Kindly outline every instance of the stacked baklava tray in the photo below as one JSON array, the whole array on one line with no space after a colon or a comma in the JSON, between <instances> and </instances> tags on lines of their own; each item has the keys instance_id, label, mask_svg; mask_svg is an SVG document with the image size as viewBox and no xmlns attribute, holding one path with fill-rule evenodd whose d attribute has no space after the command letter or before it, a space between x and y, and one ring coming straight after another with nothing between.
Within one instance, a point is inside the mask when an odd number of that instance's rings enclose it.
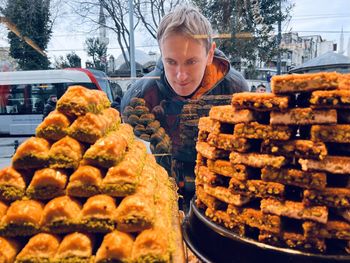
<instances>
[{"instance_id":1,"label":"stacked baklava tray","mask_svg":"<svg viewBox=\"0 0 350 263\"><path fill-rule=\"evenodd\" d=\"M165 170L157 164L153 156L148 154L145 145L134 138L132 127L127 124L121 124L118 111L112 109L106 95L100 91L90 90L80 86L71 86L57 103L57 108L38 126L35 137L31 137L20 145L12 159L12 165L0 170L0 262L167 262L183 262L183 248L178 216L176 188L174 183L170 181Z\"/></svg>"},{"instance_id":2,"label":"stacked baklava tray","mask_svg":"<svg viewBox=\"0 0 350 263\"><path fill-rule=\"evenodd\" d=\"M196 178L196 205L205 211L205 215L213 221L223 225L239 235L252 238L271 245L321 253L350 253L350 141L350 75L331 73L273 76L271 94L244 93L233 94L231 105L213 107L208 116L200 119L198 141L196 147L197 151Z\"/></svg>"}]
</instances>

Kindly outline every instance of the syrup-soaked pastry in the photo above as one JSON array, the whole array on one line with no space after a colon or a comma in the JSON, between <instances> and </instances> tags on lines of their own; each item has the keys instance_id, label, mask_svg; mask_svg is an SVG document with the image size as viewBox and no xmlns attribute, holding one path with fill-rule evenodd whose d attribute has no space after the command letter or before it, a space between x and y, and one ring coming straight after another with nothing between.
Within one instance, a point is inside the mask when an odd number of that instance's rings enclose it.
<instances>
[{"instance_id":1,"label":"syrup-soaked pastry","mask_svg":"<svg viewBox=\"0 0 350 263\"><path fill-rule=\"evenodd\" d=\"M197 142L196 147L197 152L199 153L204 157L210 159L218 159L227 156L227 152L223 150L221 150L209 145L208 143L204 142Z\"/></svg>"},{"instance_id":2,"label":"syrup-soaked pastry","mask_svg":"<svg viewBox=\"0 0 350 263\"><path fill-rule=\"evenodd\" d=\"M325 224L321 224L309 221L304 222L302 225L304 232L304 236L308 238L311 237L322 238L331 239L335 239L350 240L350 224L347 222L342 221L338 220L330 220Z\"/></svg>"},{"instance_id":3,"label":"syrup-soaked pastry","mask_svg":"<svg viewBox=\"0 0 350 263\"><path fill-rule=\"evenodd\" d=\"M100 186L102 182L103 173L98 168L88 165L80 165L76 171L70 176L68 185L67 186L67 194L71 196L80 197L89 197L100 193Z\"/></svg>"},{"instance_id":4,"label":"syrup-soaked pastry","mask_svg":"<svg viewBox=\"0 0 350 263\"><path fill-rule=\"evenodd\" d=\"M139 137L140 139L148 142L150 141L150 135L145 133L143 135L142 133Z\"/></svg>"},{"instance_id":5,"label":"syrup-soaked pastry","mask_svg":"<svg viewBox=\"0 0 350 263\"><path fill-rule=\"evenodd\" d=\"M326 146L323 142L316 142L308 140L301 140L279 141L268 140L262 142L261 147L261 152L267 154L280 155L288 157L292 157L312 159L316 159L323 160L328 153Z\"/></svg>"},{"instance_id":6,"label":"syrup-soaked pastry","mask_svg":"<svg viewBox=\"0 0 350 263\"><path fill-rule=\"evenodd\" d=\"M131 98L129 105L134 108L138 106L145 106L146 104L145 100L142 98L132 97L134 98Z\"/></svg>"},{"instance_id":7,"label":"syrup-soaked pastry","mask_svg":"<svg viewBox=\"0 0 350 263\"><path fill-rule=\"evenodd\" d=\"M277 156L265 154L255 153L245 153L231 152L229 157L232 164L242 164L253 167L258 168L262 168L266 166L271 166L275 168L280 168L287 163L287 161L285 157L281 156Z\"/></svg>"},{"instance_id":8,"label":"syrup-soaked pastry","mask_svg":"<svg viewBox=\"0 0 350 263\"><path fill-rule=\"evenodd\" d=\"M288 217L300 220L309 220L321 223L322 224L326 224L328 220L328 210L326 206L317 206L307 207L301 202L288 201L282 202L275 199L265 199L261 200L261 211L264 213L271 214Z\"/></svg>"},{"instance_id":9,"label":"syrup-soaked pastry","mask_svg":"<svg viewBox=\"0 0 350 263\"><path fill-rule=\"evenodd\" d=\"M133 141L134 136L133 131L131 126L127 124L120 124L119 129L100 139L86 151L84 155L84 160L88 163L86 164L94 165L105 168L108 168L117 165L122 159L127 149L128 144Z\"/></svg>"},{"instance_id":10,"label":"syrup-soaked pastry","mask_svg":"<svg viewBox=\"0 0 350 263\"><path fill-rule=\"evenodd\" d=\"M154 121L149 123L146 127L146 133L152 135L150 134L154 134L160 127L160 122L157 120Z\"/></svg>"},{"instance_id":11,"label":"syrup-soaked pastry","mask_svg":"<svg viewBox=\"0 0 350 263\"><path fill-rule=\"evenodd\" d=\"M326 156L322 161L309 159L304 159L300 158L299 161L298 161L304 171L323 171L328 172L334 174L350 174L350 157L344 156Z\"/></svg>"},{"instance_id":12,"label":"syrup-soaked pastry","mask_svg":"<svg viewBox=\"0 0 350 263\"><path fill-rule=\"evenodd\" d=\"M224 225L225 227L229 229L233 232L239 235L244 235L245 231L245 225L229 215L226 211L219 210L215 210L211 208L207 208L205 211L205 215L213 221L213 222Z\"/></svg>"},{"instance_id":13,"label":"syrup-soaked pastry","mask_svg":"<svg viewBox=\"0 0 350 263\"><path fill-rule=\"evenodd\" d=\"M206 131L200 130L199 129L197 141L203 142L207 142L208 137L210 133ZM192 137L194 137L193 135Z\"/></svg>"},{"instance_id":14,"label":"syrup-soaked pastry","mask_svg":"<svg viewBox=\"0 0 350 263\"><path fill-rule=\"evenodd\" d=\"M197 196L196 202L197 206L203 206L200 204L204 204L205 208L209 208L213 210L217 210L218 208L222 206L222 203L218 200L212 196L208 194L204 191L204 187L201 185L196 185L196 198Z\"/></svg>"},{"instance_id":15,"label":"syrup-soaked pastry","mask_svg":"<svg viewBox=\"0 0 350 263\"><path fill-rule=\"evenodd\" d=\"M236 178L231 178L230 182L229 183L229 189L230 189L232 193L239 194L247 196L263 198L267 198L272 197L281 200L283 200L284 196L285 187L283 184L271 182L266 182L259 180L249 180L245 182L240 181L235 179Z\"/></svg>"},{"instance_id":16,"label":"syrup-soaked pastry","mask_svg":"<svg viewBox=\"0 0 350 263\"><path fill-rule=\"evenodd\" d=\"M102 181L101 187L101 191L106 194L113 196L126 196L135 192L137 186L140 179L140 175L144 166L147 153L147 150L145 146L142 142L135 140L134 143L129 146L129 149L126 153L123 160L116 166L110 168L107 173L105 177Z\"/></svg>"},{"instance_id":17,"label":"syrup-soaked pastry","mask_svg":"<svg viewBox=\"0 0 350 263\"><path fill-rule=\"evenodd\" d=\"M49 140L53 140L56 141L61 139L67 135L67 130L71 123L71 122L68 117L56 110L55 110L51 112L50 112L48 116L37 126L36 131L36 136L39 137Z\"/></svg>"},{"instance_id":18,"label":"syrup-soaked pastry","mask_svg":"<svg viewBox=\"0 0 350 263\"><path fill-rule=\"evenodd\" d=\"M23 236L32 235L38 233L40 229L40 222L42 218L44 205L40 202L33 200L17 200L10 205L5 215L2 220L1 235L6 236Z\"/></svg>"},{"instance_id":19,"label":"syrup-soaked pastry","mask_svg":"<svg viewBox=\"0 0 350 263\"><path fill-rule=\"evenodd\" d=\"M343 89L343 90L320 91L313 91L310 100L311 107L318 108L336 108L341 109L346 108L350 108L350 92L349 88L348 90Z\"/></svg>"},{"instance_id":20,"label":"syrup-soaked pastry","mask_svg":"<svg viewBox=\"0 0 350 263\"><path fill-rule=\"evenodd\" d=\"M136 237L133 248L132 253L132 258L134 262L171 262L171 255L169 245L169 240L167 239L167 235L164 234L170 229L156 228L148 229L143 231Z\"/></svg>"},{"instance_id":21,"label":"syrup-soaked pastry","mask_svg":"<svg viewBox=\"0 0 350 263\"><path fill-rule=\"evenodd\" d=\"M140 136L145 133L146 133L146 129L144 125L140 124L137 124L134 128L134 134L139 137Z\"/></svg>"},{"instance_id":22,"label":"syrup-soaked pastry","mask_svg":"<svg viewBox=\"0 0 350 263\"><path fill-rule=\"evenodd\" d=\"M86 115L78 117L71 125L68 130L69 135L79 141L86 143L92 144L96 142L100 138L104 136L109 132L115 130L119 124L121 120L118 111L112 108L108 108L104 110L99 114L87 113Z\"/></svg>"},{"instance_id":23,"label":"syrup-soaked pastry","mask_svg":"<svg viewBox=\"0 0 350 263\"><path fill-rule=\"evenodd\" d=\"M199 130L201 131L205 131L209 133L219 133L220 122L214 120L209 117L202 117L199 119L198 126Z\"/></svg>"},{"instance_id":24,"label":"syrup-soaked pastry","mask_svg":"<svg viewBox=\"0 0 350 263\"><path fill-rule=\"evenodd\" d=\"M14 239L8 238L0 237L0 262L5 263L10 263L15 262L15 259L20 249L20 245L18 241Z\"/></svg>"},{"instance_id":25,"label":"syrup-soaked pastry","mask_svg":"<svg viewBox=\"0 0 350 263\"><path fill-rule=\"evenodd\" d=\"M125 107L123 114L123 120L125 121L127 120L129 116L134 115L135 115L134 108L129 105Z\"/></svg>"},{"instance_id":26,"label":"syrup-soaked pastry","mask_svg":"<svg viewBox=\"0 0 350 263\"><path fill-rule=\"evenodd\" d=\"M159 183L158 181L160 176L157 172L158 166L154 156L150 154L147 154L145 161L145 165L143 167L142 172L140 175L140 179L136 189L135 193L150 197L154 197L155 192L159 189L157 189Z\"/></svg>"},{"instance_id":27,"label":"syrup-soaked pastry","mask_svg":"<svg viewBox=\"0 0 350 263\"><path fill-rule=\"evenodd\" d=\"M164 128L160 127L156 132L151 135L150 140L151 144L156 145L160 142L162 141L165 136L166 133L165 132Z\"/></svg>"},{"instance_id":28,"label":"syrup-soaked pastry","mask_svg":"<svg viewBox=\"0 0 350 263\"><path fill-rule=\"evenodd\" d=\"M58 248L57 252L55 256L55 262L60 263L70 263L74 262L85 263L90 263L94 262L93 259L93 249L94 241L91 236L83 233L75 232L65 236L61 242Z\"/></svg>"},{"instance_id":29,"label":"syrup-soaked pastry","mask_svg":"<svg viewBox=\"0 0 350 263\"><path fill-rule=\"evenodd\" d=\"M36 170L32 179L26 191L28 196L34 199L38 199L42 200L47 199L51 199L64 193L64 190L67 183L67 174L62 170L55 169L49 168L43 168L45 169Z\"/></svg>"},{"instance_id":30,"label":"syrup-soaked pastry","mask_svg":"<svg viewBox=\"0 0 350 263\"><path fill-rule=\"evenodd\" d=\"M131 114L127 119L127 120L126 122L131 125L134 126L136 126L138 124L139 118L136 114Z\"/></svg>"},{"instance_id":31,"label":"syrup-soaked pastry","mask_svg":"<svg viewBox=\"0 0 350 263\"><path fill-rule=\"evenodd\" d=\"M5 216L8 209L8 205L5 203L1 201L0 202L0 222L1 222L4 216Z\"/></svg>"},{"instance_id":32,"label":"syrup-soaked pastry","mask_svg":"<svg viewBox=\"0 0 350 263\"><path fill-rule=\"evenodd\" d=\"M279 216L268 214L263 213L260 209L246 208L245 207L239 217L241 222L251 227L257 228L263 231L267 231L271 233L279 234L281 231L281 220Z\"/></svg>"},{"instance_id":33,"label":"syrup-soaked pastry","mask_svg":"<svg viewBox=\"0 0 350 263\"><path fill-rule=\"evenodd\" d=\"M131 259L134 242L134 238L129 234L114 230L114 231L105 235L101 244L96 253L95 261L96 263L115 262L120 262L122 263L131 262Z\"/></svg>"},{"instance_id":34,"label":"syrup-soaked pastry","mask_svg":"<svg viewBox=\"0 0 350 263\"><path fill-rule=\"evenodd\" d=\"M339 82L338 89L342 89L349 90L350 88L350 74L343 74L339 76L338 81Z\"/></svg>"},{"instance_id":35,"label":"syrup-soaked pastry","mask_svg":"<svg viewBox=\"0 0 350 263\"><path fill-rule=\"evenodd\" d=\"M142 125L148 126L147 125L150 123L154 121L155 121L155 117L154 114L150 113L146 113L148 114L144 114L140 116L139 121L138 123Z\"/></svg>"},{"instance_id":36,"label":"syrup-soaked pastry","mask_svg":"<svg viewBox=\"0 0 350 263\"><path fill-rule=\"evenodd\" d=\"M231 192L230 189L223 187L219 186L215 187L212 187L208 185L204 185L204 191L208 194L212 196L213 196L219 200L228 204L232 204L237 206L241 206L249 202L251 198L246 196Z\"/></svg>"},{"instance_id":37,"label":"syrup-soaked pastry","mask_svg":"<svg viewBox=\"0 0 350 263\"><path fill-rule=\"evenodd\" d=\"M196 180L198 177L199 182L201 182L201 184L206 184L212 186L220 186L224 185L224 181L222 177L212 172L205 166L199 166L196 170Z\"/></svg>"},{"instance_id":38,"label":"syrup-soaked pastry","mask_svg":"<svg viewBox=\"0 0 350 263\"><path fill-rule=\"evenodd\" d=\"M272 92L276 94L293 93L304 92L318 90L332 90L338 88L338 82L339 74L335 72L319 72L321 73L299 74L293 74L287 75L273 76L271 80L271 86Z\"/></svg>"},{"instance_id":39,"label":"syrup-soaked pastry","mask_svg":"<svg viewBox=\"0 0 350 263\"><path fill-rule=\"evenodd\" d=\"M67 136L53 144L49 152L49 156L50 168L71 168L76 169L79 165L84 153L84 147L81 143L74 139L68 136Z\"/></svg>"},{"instance_id":40,"label":"syrup-soaked pastry","mask_svg":"<svg viewBox=\"0 0 350 263\"><path fill-rule=\"evenodd\" d=\"M228 151L246 152L247 151L251 148L251 145L246 138L241 138L231 134L216 134L210 133L207 139L208 144L211 146Z\"/></svg>"},{"instance_id":41,"label":"syrup-soaked pastry","mask_svg":"<svg viewBox=\"0 0 350 263\"><path fill-rule=\"evenodd\" d=\"M115 200L111 197L107 195L96 195L91 197L85 202L81 212L81 227L85 232L104 233L112 231L114 229L115 225L114 219L116 207Z\"/></svg>"},{"instance_id":42,"label":"syrup-soaked pastry","mask_svg":"<svg viewBox=\"0 0 350 263\"><path fill-rule=\"evenodd\" d=\"M325 205L329 207L342 208L349 208L350 206L350 189L346 188L326 188L321 191L313 190L304 190L303 199L304 197L303 202L308 205Z\"/></svg>"},{"instance_id":43,"label":"syrup-soaked pastry","mask_svg":"<svg viewBox=\"0 0 350 263\"><path fill-rule=\"evenodd\" d=\"M64 233L71 232L77 230L80 222L80 217L79 217L81 210L81 204L77 201L67 196L62 196L53 199L46 204L44 208L43 215L41 223L43 229L48 230L53 233Z\"/></svg>"},{"instance_id":44,"label":"syrup-soaked pastry","mask_svg":"<svg viewBox=\"0 0 350 263\"><path fill-rule=\"evenodd\" d=\"M40 168L44 167L48 165L48 156L50 148L50 143L46 140L42 138L32 137L22 143L17 149L15 154L12 159L12 166L16 169L23 169Z\"/></svg>"},{"instance_id":45,"label":"syrup-soaked pastry","mask_svg":"<svg viewBox=\"0 0 350 263\"><path fill-rule=\"evenodd\" d=\"M92 90L84 87L76 85L77 86L70 86L61 98L57 102L57 110L69 116L80 116L84 115L89 112L95 113L99 113L103 110L111 106L111 104L105 92L98 90Z\"/></svg>"},{"instance_id":46,"label":"syrup-soaked pastry","mask_svg":"<svg viewBox=\"0 0 350 263\"><path fill-rule=\"evenodd\" d=\"M337 124L337 111L334 109L324 110L320 110L309 108L292 108L294 109L289 109L283 112L275 111L270 112L270 125L302 125L323 124Z\"/></svg>"},{"instance_id":47,"label":"syrup-soaked pastry","mask_svg":"<svg viewBox=\"0 0 350 263\"><path fill-rule=\"evenodd\" d=\"M242 164L238 164L232 165L229 161L221 160L214 160L216 161L211 160L207 160L207 163L209 170L215 173L225 176L229 177L233 177L237 179L242 181L247 180L250 174L251 169L248 167Z\"/></svg>"},{"instance_id":48,"label":"syrup-soaked pastry","mask_svg":"<svg viewBox=\"0 0 350 263\"><path fill-rule=\"evenodd\" d=\"M8 201L21 199L24 196L26 187L26 181L23 175L12 167L8 167L1 170L0 171L0 199L3 200Z\"/></svg>"},{"instance_id":49,"label":"syrup-soaked pastry","mask_svg":"<svg viewBox=\"0 0 350 263\"><path fill-rule=\"evenodd\" d=\"M250 109L258 111L263 111L280 110L282 111L288 108L289 102L289 97L285 96L278 96L272 93L259 93L243 92L241 93L237 93L232 96L231 104L238 109Z\"/></svg>"},{"instance_id":50,"label":"syrup-soaked pastry","mask_svg":"<svg viewBox=\"0 0 350 263\"><path fill-rule=\"evenodd\" d=\"M288 127L289 126L277 125L270 125L260 124L256 122L252 122L246 124L242 123L235 125L234 130L234 135L238 137L242 137L251 139L276 140L289 140L292 135L292 128Z\"/></svg>"},{"instance_id":51,"label":"syrup-soaked pastry","mask_svg":"<svg viewBox=\"0 0 350 263\"><path fill-rule=\"evenodd\" d=\"M116 215L117 229L124 232L138 232L151 227L153 225L155 218L155 211L154 198L145 196L137 194L127 196L123 199L116 210Z\"/></svg>"},{"instance_id":52,"label":"syrup-soaked pastry","mask_svg":"<svg viewBox=\"0 0 350 263\"><path fill-rule=\"evenodd\" d=\"M314 141L332 142L345 143L349 143L350 141L350 125L346 124L339 124L337 125L313 125L311 128L311 140Z\"/></svg>"},{"instance_id":53,"label":"syrup-soaked pastry","mask_svg":"<svg viewBox=\"0 0 350 263\"><path fill-rule=\"evenodd\" d=\"M271 167L264 167L261 171L261 179L264 181L276 182L281 183L287 185L292 185L304 188L311 189L320 189L320 190L325 188L327 183L327 177L326 173L318 172L306 172L295 169L285 168L280 169L276 169Z\"/></svg>"},{"instance_id":54,"label":"syrup-soaked pastry","mask_svg":"<svg viewBox=\"0 0 350 263\"><path fill-rule=\"evenodd\" d=\"M210 119L219 121L225 123L237 124L238 123L245 123L255 121L255 119L251 110L244 109L240 110L230 105L224 105L222 106L216 106L212 107L209 113L209 115Z\"/></svg>"},{"instance_id":55,"label":"syrup-soaked pastry","mask_svg":"<svg viewBox=\"0 0 350 263\"><path fill-rule=\"evenodd\" d=\"M307 238L302 234L291 232L283 232L278 235L266 232L267 231L261 231L258 238L259 241L268 244L275 246L279 246L288 247L293 249L311 251L326 252L326 247L325 240L317 238Z\"/></svg>"},{"instance_id":56,"label":"syrup-soaked pastry","mask_svg":"<svg viewBox=\"0 0 350 263\"><path fill-rule=\"evenodd\" d=\"M201 97L201 101L202 100L206 103L204 104L217 105L226 105L230 103L232 98L232 95L205 95Z\"/></svg>"},{"instance_id":57,"label":"syrup-soaked pastry","mask_svg":"<svg viewBox=\"0 0 350 263\"><path fill-rule=\"evenodd\" d=\"M45 233L40 233L30 238L28 242L20 252L17 256L15 262L22 263L40 263L51 262L54 258L59 246L60 240L57 236L51 234Z\"/></svg>"},{"instance_id":58,"label":"syrup-soaked pastry","mask_svg":"<svg viewBox=\"0 0 350 263\"><path fill-rule=\"evenodd\" d=\"M134 111L137 116L140 117L141 115L149 113L149 110L147 106L136 106L135 108L134 106Z\"/></svg>"}]
</instances>

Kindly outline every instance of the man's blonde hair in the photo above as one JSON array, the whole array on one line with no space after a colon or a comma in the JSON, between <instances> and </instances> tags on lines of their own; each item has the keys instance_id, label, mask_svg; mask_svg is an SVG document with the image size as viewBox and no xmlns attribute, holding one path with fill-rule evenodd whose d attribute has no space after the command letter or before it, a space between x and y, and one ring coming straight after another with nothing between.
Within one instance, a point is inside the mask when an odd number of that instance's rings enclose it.
<instances>
[{"instance_id":1,"label":"man's blonde hair","mask_svg":"<svg viewBox=\"0 0 350 263\"><path fill-rule=\"evenodd\" d=\"M163 17L158 29L157 36L158 44L160 45L163 39L174 33L177 34L182 34L189 37L196 39L202 42L207 52L210 50L212 43L212 28L210 23L207 18L202 15L196 7L190 6L185 6L181 5L176 7L175 9Z\"/></svg>"}]
</instances>

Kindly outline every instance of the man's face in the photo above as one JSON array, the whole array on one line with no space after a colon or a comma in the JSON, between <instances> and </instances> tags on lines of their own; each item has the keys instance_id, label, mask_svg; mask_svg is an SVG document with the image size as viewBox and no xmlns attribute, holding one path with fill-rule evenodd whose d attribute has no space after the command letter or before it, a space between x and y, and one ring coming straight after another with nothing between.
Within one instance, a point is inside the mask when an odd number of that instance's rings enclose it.
<instances>
[{"instance_id":1,"label":"man's face","mask_svg":"<svg viewBox=\"0 0 350 263\"><path fill-rule=\"evenodd\" d=\"M162 40L160 45L165 72L166 77L169 83L176 93L181 96L187 96L193 93L199 86L203 78L206 66L212 63L215 46L215 42L207 54L205 47L201 42L183 35L177 34L172 34Z\"/></svg>"},{"instance_id":2,"label":"man's face","mask_svg":"<svg viewBox=\"0 0 350 263\"><path fill-rule=\"evenodd\" d=\"M256 90L256 93L266 93L266 88L264 87L260 87L262 86L258 87Z\"/></svg>"}]
</instances>

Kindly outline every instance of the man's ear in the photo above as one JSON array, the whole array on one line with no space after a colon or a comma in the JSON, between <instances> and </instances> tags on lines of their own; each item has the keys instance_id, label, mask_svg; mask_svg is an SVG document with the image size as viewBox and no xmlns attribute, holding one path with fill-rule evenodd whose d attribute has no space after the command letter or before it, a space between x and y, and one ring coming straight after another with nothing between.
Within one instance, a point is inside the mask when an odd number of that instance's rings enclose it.
<instances>
[{"instance_id":1,"label":"man's ear","mask_svg":"<svg viewBox=\"0 0 350 263\"><path fill-rule=\"evenodd\" d=\"M216 48L216 44L217 43L213 42L210 49L208 53L208 56L207 65L210 65L211 64L213 60L214 54Z\"/></svg>"}]
</instances>

